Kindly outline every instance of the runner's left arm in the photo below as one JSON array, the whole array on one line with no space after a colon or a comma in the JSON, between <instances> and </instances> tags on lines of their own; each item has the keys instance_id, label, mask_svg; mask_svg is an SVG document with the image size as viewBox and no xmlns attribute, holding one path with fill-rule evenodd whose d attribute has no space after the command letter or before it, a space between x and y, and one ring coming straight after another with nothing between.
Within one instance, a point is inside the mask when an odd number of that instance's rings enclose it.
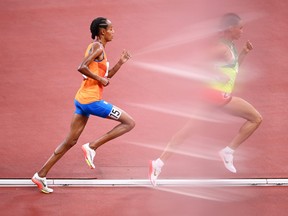
<instances>
[{"instance_id":1,"label":"runner's left arm","mask_svg":"<svg viewBox=\"0 0 288 216\"><path fill-rule=\"evenodd\" d=\"M118 62L117 63L113 68L109 69L108 74L108 78L112 78L114 76L124 63L126 63L131 57L130 53L128 51L124 50L123 51Z\"/></svg>"},{"instance_id":2,"label":"runner's left arm","mask_svg":"<svg viewBox=\"0 0 288 216\"><path fill-rule=\"evenodd\" d=\"M244 59L249 52L253 50L253 46L251 42L249 41L247 41L244 47L240 53L238 58L238 62L240 66L241 65Z\"/></svg>"}]
</instances>

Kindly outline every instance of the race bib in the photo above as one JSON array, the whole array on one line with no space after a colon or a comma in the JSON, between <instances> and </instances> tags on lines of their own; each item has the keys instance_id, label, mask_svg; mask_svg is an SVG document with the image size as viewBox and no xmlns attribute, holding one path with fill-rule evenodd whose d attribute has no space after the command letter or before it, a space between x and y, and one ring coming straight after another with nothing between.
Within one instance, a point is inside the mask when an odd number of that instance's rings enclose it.
<instances>
[{"instance_id":1,"label":"race bib","mask_svg":"<svg viewBox=\"0 0 288 216\"><path fill-rule=\"evenodd\" d=\"M122 113L121 110L116 107L113 106L113 107L111 111L108 116L112 118L113 119L118 120L120 117Z\"/></svg>"}]
</instances>

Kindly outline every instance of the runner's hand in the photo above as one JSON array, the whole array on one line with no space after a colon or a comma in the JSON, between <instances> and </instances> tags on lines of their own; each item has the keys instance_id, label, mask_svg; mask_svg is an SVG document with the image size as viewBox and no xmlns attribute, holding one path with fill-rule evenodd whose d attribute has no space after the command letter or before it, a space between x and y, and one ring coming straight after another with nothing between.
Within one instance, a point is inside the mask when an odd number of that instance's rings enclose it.
<instances>
[{"instance_id":1,"label":"runner's hand","mask_svg":"<svg viewBox=\"0 0 288 216\"><path fill-rule=\"evenodd\" d=\"M109 84L110 79L106 77L102 77L100 81L103 86L108 86Z\"/></svg>"},{"instance_id":2,"label":"runner's hand","mask_svg":"<svg viewBox=\"0 0 288 216\"><path fill-rule=\"evenodd\" d=\"M127 51L124 49L122 52L121 56L120 57L120 62L123 64L128 61L131 57L131 54Z\"/></svg>"},{"instance_id":3,"label":"runner's hand","mask_svg":"<svg viewBox=\"0 0 288 216\"><path fill-rule=\"evenodd\" d=\"M245 52L246 53L251 52L249 51L253 50L253 46L251 42L249 41L247 41L243 49Z\"/></svg>"}]
</instances>

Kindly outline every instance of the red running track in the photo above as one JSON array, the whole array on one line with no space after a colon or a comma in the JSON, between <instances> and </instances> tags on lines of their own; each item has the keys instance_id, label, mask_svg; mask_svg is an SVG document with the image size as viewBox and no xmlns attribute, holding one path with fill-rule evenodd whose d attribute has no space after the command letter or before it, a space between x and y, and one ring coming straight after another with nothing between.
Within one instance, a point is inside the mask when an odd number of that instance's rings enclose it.
<instances>
[{"instance_id":1,"label":"red running track","mask_svg":"<svg viewBox=\"0 0 288 216\"><path fill-rule=\"evenodd\" d=\"M279 0L249 1L222 0L218 1L182 0L178 1L150 0L142 2L125 0L120 3L110 0L101 2L85 1L37 1L33 0L21 1L0 1L1 53L0 87L2 103L0 108L1 122L1 138L0 178L30 178L42 165L68 132L70 120L74 111L73 97L80 84L81 78L76 69L90 40L89 27L91 20L98 16L106 16L113 22L116 32L116 36L113 42L106 47L111 64L115 63L123 48L130 50L134 57L123 68L105 91L105 99L129 112L136 119L137 126L132 132L102 147L98 152L96 162L98 168L94 171L87 169L79 145L97 137L115 125L115 123L92 117L78 143L50 172L48 178L87 178L114 179L147 178L147 161L158 156L161 151L130 144L137 142L162 149L175 131L186 121L182 118L136 107L132 104L164 105L185 104L193 91L190 81L134 66L138 62L156 62L162 64L176 60L187 66L197 53L188 53L197 45L197 41L147 53L140 53L143 49L181 35L193 25L217 18L227 12L235 12L250 20L245 27L245 35L238 45L249 39L256 48L247 59L239 76L239 82L236 94L248 100L260 111L264 118L263 123L259 129L239 150L236 156L237 175L228 174L219 160L208 160L201 158L175 155L169 160L161 178L287 178L287 132L286 128L287 108L287 64L286 53L288 46L285 42L288 32L286 9L288 3ZM232 215L284 215L285 204L285 188L260 188L234 189L253 195L240 201L224 202L205 201L144 188L56 188L55 196L43 196L34 188L1 188L1 212L6 215L15 215L19 209L25 215L78 215L85 210L85 216L97 212L101 215L129 215L154 215L158 214L175 215L187 215L193 212L197 215ZM196 151L200 145L211 153L224 146L237 131L241 122L235 121L223 124L209 124L205 130L212 131L208 138L200 136L183 143L183 150Z\"/></svg>"}]
</instances>

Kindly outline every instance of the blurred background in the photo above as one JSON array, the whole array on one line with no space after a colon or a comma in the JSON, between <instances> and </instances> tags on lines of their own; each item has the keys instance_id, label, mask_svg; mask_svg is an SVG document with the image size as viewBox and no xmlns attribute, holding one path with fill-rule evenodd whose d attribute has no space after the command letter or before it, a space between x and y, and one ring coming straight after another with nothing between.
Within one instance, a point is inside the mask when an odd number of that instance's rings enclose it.
<instances>
[{"instance_id":1,"label":"blurred background","mask_svg":"<svg viewBox=\"0 0 288 216\"><path fill-rule=\"evenodd\" d=\"M278 0L253 1L223 0L210 1L206 0L148 0L140 2L133 0L115 1L111 0L95 1L66 0L62 1L50 0L34 1L5 0L0 2L1 56L0 88L2 104L0 108L1 121L0 178L30 178L44 163L67 134L74 109L73 101L82 79L77 70L86 49L91 40L89 28L92 20L99 16L107 17L112 21L115 31L114 40L105 47L111 66L116 63L123 49L129 50L133 57L121 69L104 92L104 99L128 112L136 121L136 128L127 134L99 148L95 162L97 169L92 171L87 168L80 147L84 143L95 139L115 126L116 122L91 117L78 143L50 172L48 178L147 179L149 160L159 157L172 135L184 125L190 115L194 115L198 87L203 75L196 67L209 39L216 31L215 26L222 15L228 12L237 13L244 19L244 36L235 44L240 51L247 39L253 43L254 49L245 60L240 70L234 94L245 99L255 106L265 119L259 129L240 147L235 156L236 175L228 172L224 167L217 154L219 150L226 146L243 124L243 120L228 116L222 113L213 114L213 121L208 121L199 131L189 138L178 148L181 153L171 156L161 174L161 178L287 178L287 125L287 60L286 53L288 46L285 41L288 35L287 14L287 2Z\"/></svg>"}]
</instances>

